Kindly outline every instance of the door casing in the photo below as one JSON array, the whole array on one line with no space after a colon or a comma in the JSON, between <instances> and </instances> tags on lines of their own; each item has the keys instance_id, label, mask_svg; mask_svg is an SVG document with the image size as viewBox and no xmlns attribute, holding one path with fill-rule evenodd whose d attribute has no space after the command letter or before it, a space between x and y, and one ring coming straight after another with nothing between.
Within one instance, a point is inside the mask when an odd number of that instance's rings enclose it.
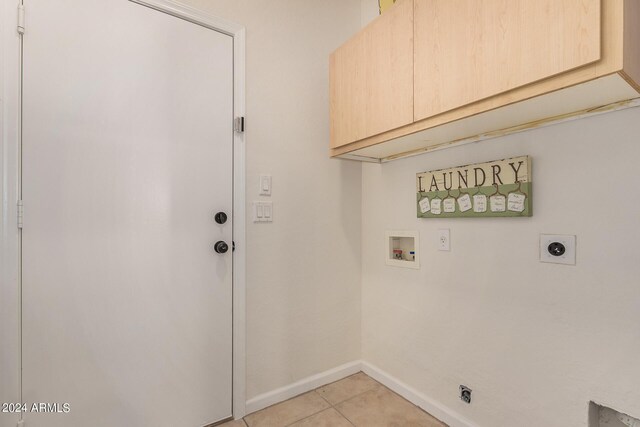
<instances>
[{"instance_id":1,"label":"door casing","mask_svg":"<svg viewBox=\"0 0 640 427\"><path fill-rule=\"evenodd\" d=\"M21 38L17 31L17 11L21 0L0 0L0 84L2 119L0 123L1 144L0 157L0 184L2 188L2 212L0 226L0 344L0 377L4 379L0 385L0 402L21 402L21 256L21 233L17 226L17 206L21 193ZM233 238L236 246L233 255L233 413L235 418L244 417L246 410L246 346L245 342L246 308L246 254L245 151L246 137L244 132L234 132L233 165ZM233 104L234 117L245 117L245 27L172 0L129 0L228 35L233 38ZM4 414L0 419L0 427L15 426L20 419L19 414ZM24 31L28 31L28 0L24 0L27 26Z\"/></svg>"}]
</instances>

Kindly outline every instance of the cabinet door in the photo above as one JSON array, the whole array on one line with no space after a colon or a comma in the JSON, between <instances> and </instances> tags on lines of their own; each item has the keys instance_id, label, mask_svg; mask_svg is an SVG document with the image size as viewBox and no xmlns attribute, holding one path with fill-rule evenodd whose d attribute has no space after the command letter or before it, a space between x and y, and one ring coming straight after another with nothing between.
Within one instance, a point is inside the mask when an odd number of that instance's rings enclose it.
<instances>
[{"instance_id":1,"label":"cabinet door","mask_svg":"<svg viewBox=\"0 0 640 427\"><path fill-rule=\"evenodd\" d=\"M413 119L413 0L399 0L395 5L333 53L330 57L330 105L331 127L331 147L338 147L411 123Z\"/></svg>"},{"instance_id":2,"label":"cabinet door","mask_svg":"<svg viewBox=\"0 0 640 427\"><path fill-rule=\"evenodd\" d=\"M415 106L414 117L416 121L514 89L599 60L601 55L600 34L600 0L415 0Z\"/></svg>"}]
</instances>

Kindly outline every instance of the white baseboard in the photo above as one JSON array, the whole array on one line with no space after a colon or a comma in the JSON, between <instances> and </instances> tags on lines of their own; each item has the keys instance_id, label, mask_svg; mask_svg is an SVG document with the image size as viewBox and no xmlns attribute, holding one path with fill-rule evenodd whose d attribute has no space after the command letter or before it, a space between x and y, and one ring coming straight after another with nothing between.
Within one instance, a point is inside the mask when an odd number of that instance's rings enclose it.
<instances>
[{"instance_id":1,"label":"white baseboard","mask_svg":"<svg viewBox=\"0 0 640 427\"><path fill-rule=\"evenodd\" d=\"M479 427L479 426L442 404L428 397L409 386L398 380L386 372L371 364L363 361L361 365L363 372L411 402L445 423L452 427Z\"/></svg>"},{"instance_id":2,"label":"white baseboard","mask_svg":"<svg viewBox=\"0 0 640 427\"><path fill-rule=\"evenodd\" d=\"M294 383L257 396L251 399L246 402L246 413L249 414L277 403L281 402L329 383L334 382L361 371L361 361L357 360L337 367L332 369L303 379Z\"/></svg>"},{"instance_id":3,"label":"white baseboard","mask_svg":"<svg viewBox=\"0 0 640 427\"><path fill-rule=\"evenodd\" d=\"M246 402L246 413L249 414L294 397L361 371L363 372L451 427L479 427L478 425L440 403L428 397L375 366L365 361L354 361L324 372L308 377L284 387L262 394L251 399Z\"/></svg>"}]
</instances>

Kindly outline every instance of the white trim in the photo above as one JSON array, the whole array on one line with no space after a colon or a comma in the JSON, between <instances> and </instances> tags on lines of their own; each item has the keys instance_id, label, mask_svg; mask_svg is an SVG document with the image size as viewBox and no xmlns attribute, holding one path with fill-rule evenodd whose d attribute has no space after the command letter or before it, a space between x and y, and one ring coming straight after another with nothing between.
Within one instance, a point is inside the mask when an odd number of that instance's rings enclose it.
<instances>
[{"instance_id":1,"label":"white trim","mask_svg":"<svg viewBox=\"0 0 640 427\"><path fill-rule=\"evenodd\" d=\"M336 157L338 158L346 160L358 161L360 162L375 163L379 164L381 163L381 159L377 158L362 156L357 155L349 153L345 153L338 156Z\"/></svg>"},{"instance_id":2,"label":"white trim","mask_svg":"<svg viewBox=\"0 0 640 427\"><path fill-rule=\"evenodd\" d=\"M627 109L640 107L640 98L634 98L626 100L613 102L596 108L591 108L574 112L551 117L541 121L540 120L491 131L427 147L414 150L411 150L379 159L381 163L385 163L395 160L419 155L442 150L493 139L508 135L521 133L534 129L539 129L573 121L597 116Z\"/></svg>"},{"instance_id":3,"label":"white trim","mask_svg":"<svg viewBox=\"0 0 640 427\"><path fill-rule=\"evenodd\" d=\"M371 364L363 361L361 365L363 372L384 385L398 394L421 408L436 418L452 427L479 427L479 426L446 406L430 398L395 378L386 372Z\"/></svg>"},{"instance_id":4,"label":"white trim","mask_svg":"<svg viewBox=\"0 0 640 427\"><path fill-rule=\"evenodd\" d=\"M212 15L195 8L173 0L129 0L131 1L183 19L188 21L234 37L234 44L237 36L244 31L244 27L240 25Z\"/></svg>"},{"instance_id":5,"label":"white trim","mask_svg":"<svg viewBox=\"0 0 640 427\"><path fill-rule=\"evenodd\" d=\"M379 368L365 361L357 360L303 379L291 384L257 396L246 402L246 409L248 414L255 412L275 404L279 403L320 387L347 377L361 371L427 412L452 427L479 427L479 426L437 401L428 397Z\"/></svg>"},{"instance_id":6,"label":"white trim","mask_svg":"<svg viewBox=\"0 0 640 427\"><path fill-rule=\"evenodd\" d=\"M0 185L2 193L0 232L0 379L0 402L19 402L21 393L20 384L20 317L19 256L19 232L17 225L18 177L19 119L18 110L20 91L20 38L17 31L18 0L1 0L0 5L0 107L2 111L0 121ZM1 414L0 419L0 427L14 427L20 418L18 414Z\"/></svg>"},{"instance_id":7,"label":"white trim","mask_svg":"<svg viewBox=\"0 0 640 427\"><path fill-rule=\"evenodd\" d=\"M233 383L233 414L236 419L242 418L246 413L246 269L246 148L246 133L234 132L234 199L233 236L236 249L233 255ZM245 117L245 29L241 28L234 34L234 117Z\"/></svg>"},{"instance_id":8,"label":"white trim","mask_svg":"<svg viewBox=\"0 0 640 427\"><path fill-rule=\"evenodd\" d=\"M361 371L362 361L354 361L329 370L303 379L294 383L257 396L247 401L246 405L247 413L252 413L277 403L284 401L332 382L334 382Z\"/></svg>"}]
</instances>

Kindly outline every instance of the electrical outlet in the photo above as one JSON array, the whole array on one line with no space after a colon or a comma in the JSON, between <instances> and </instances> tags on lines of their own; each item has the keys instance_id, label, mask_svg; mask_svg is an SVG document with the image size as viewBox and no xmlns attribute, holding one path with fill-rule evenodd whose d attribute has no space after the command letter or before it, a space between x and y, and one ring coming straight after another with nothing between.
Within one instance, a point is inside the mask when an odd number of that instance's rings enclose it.
<instances>
[{"instance_id":1,"label":"electrical outlet","mask_svg":"<svg viewBox=\"0 0 640 427\"><path fill-rule=\"evenodd\" d=\"M459 390L460 388L460 399L464 402L468 404L472 403L471 402L471 396L472 390L464 385L460 385Z\"/></svg>"},{"instance_id":2,"label":"electrical outlet","mask_svg":"<svg viewBox=\"0 0 640 427\"><path fill-rule=\"evenodd\" d=\"M450 230L448 229L441 229L439 230L438 231L438 250L441 251L449 251L451 250L450 245Z\"/></svg>"},{"instance_id":3,"label":"electrical outlet","mask_svg":"<svg viewBox=\"0 0 640 427\"><path fill-rule=\"evenodd\" d=\"M576 235L554 235L540 234L540 262L570 265L576 265Z\"/></svg>"}]
</instances>

